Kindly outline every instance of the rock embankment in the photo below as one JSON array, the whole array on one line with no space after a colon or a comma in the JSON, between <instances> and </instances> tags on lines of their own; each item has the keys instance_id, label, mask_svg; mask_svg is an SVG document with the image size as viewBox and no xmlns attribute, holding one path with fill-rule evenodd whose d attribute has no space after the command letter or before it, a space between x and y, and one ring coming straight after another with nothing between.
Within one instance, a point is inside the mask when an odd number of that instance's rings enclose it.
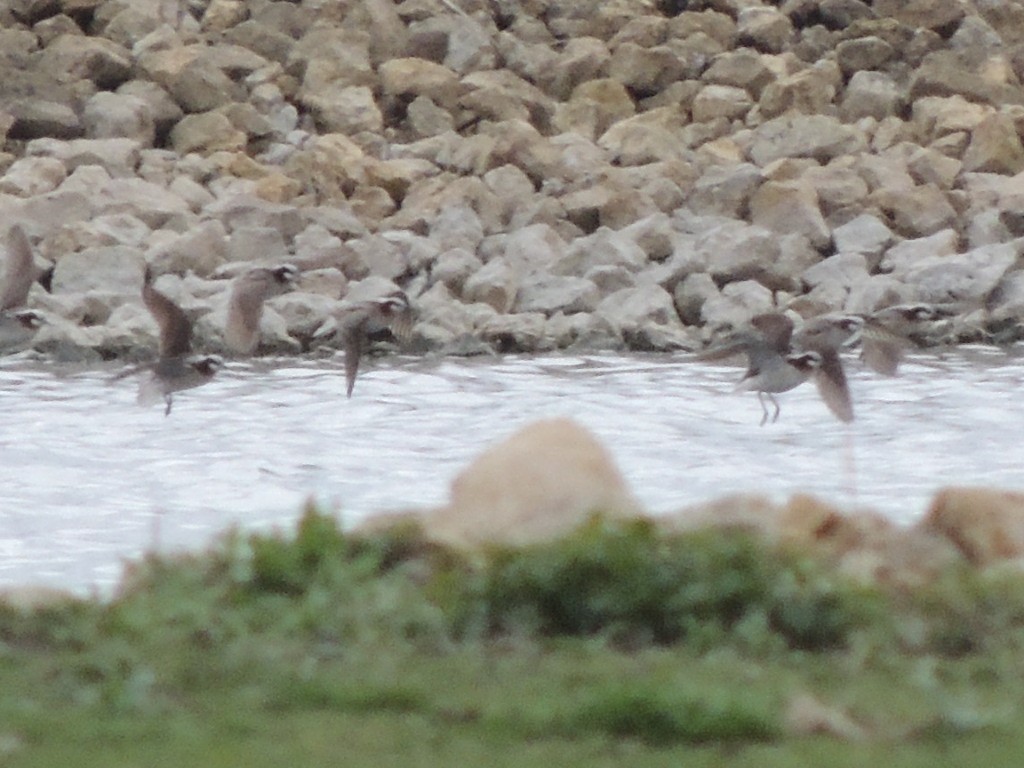
<instances>
[{"instance_id":1,"label":"rock embankment","mask_svg":"<svg viewBox=\"0 0 1024 768\"><path fill-rule=\"evenodd\" d=\"M866 312L901 301L956 302L964 308L953 333L994 332L1013 339L1024 304L1024 172L1024 3L884 0L658 0L374 0L278 2L267 0L0 0L0 217L25 223L42 259L54 264L51 294L35 288L29 302L52 318L35 347L65 357L115 357L153 345L154 326L137 298L145 263L163 276L160 285L197 317L198 346L219 347L226 279L250 263L292 261L304 271L298 291L273 300L264 320L268 349L302 351L339 297L404 288L419 307L418 348L454 352L571 348L691 349L715 331L773 307L792 307L805 316L832 310Z\"/></svg>"}]
</instances>

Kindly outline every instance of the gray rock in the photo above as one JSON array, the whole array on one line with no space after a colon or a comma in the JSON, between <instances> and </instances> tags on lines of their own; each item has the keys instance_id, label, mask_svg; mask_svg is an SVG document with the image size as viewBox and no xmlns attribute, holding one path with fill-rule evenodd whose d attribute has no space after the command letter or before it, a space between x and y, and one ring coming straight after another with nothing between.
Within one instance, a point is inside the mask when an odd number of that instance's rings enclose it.
<instances>
[{"instance_id":1,"label":"gray rock","mask_svg":"<svg viewBox=\"0 0 1024 768\"><path fill-rule=\"evenodd\" d=\"M774 300L772 292L758 281L745 280L730 283L722 288L721 292L709 295L700 307L700 318L707 327L715 331L743 328L754 315L773 310Z\"/></svg>"},{"instance_id":2,"label":"gray rock","mask_svg":"<svg viewBox=\"0 0 1024 768\"><path fill-rule=\"evenodd\" d=\"M868 261L869 265L877 266L886 248L894 241L895 237L890 228L876 216L865 213L834 229L832 235L837 253L855 253L863 255Z\"/></svg>"},{"instance_id":3,"label":"gray rock","mask_svg":"<svg viewBox=\"0 0 1024 768\"><path fill-rule=\"evenodd\" d=\"M917 300L932 302L962 301L975 304L984 300L996 287L1010 268L1016 263L1024 248L1024 241L1017 240L1010 243L1003 243L980 247L964 253L947 256L934 256L921 260L899 274L895 273L904 283L914 288Z\"/></svg>"},{"instance_id":4,"label":"gray rock","mask_svg":"<svg viewBox=\"0 0 1024 768\"><path fill-rule=\"evenodd\" d=\"M156 133L156 123L149 103L140 97L129 94L103 91L95 94L86 101L83 112L83 124L88 138L97 139L122 138L134 141L141 147L152 147Z\"/></svg>"},{"instance_id":5,"label":"gray rock","mask_svg":"<svg viewBox=\"0 0 1024 768\"><path fill-rule=\"evenodd\" d=\"M136 295L141 289L145 260L141 249L122 245L94 247L64 255L56 263L51 287L55 294L66 293L82 293L93 290Z\"/></svg>"},{"instance_id":6,"label":"gray rock","mask_svg":"<svg viewBox=\"0 0 1024 768\"><path fill-rule=\"evenodd\" d=\"M686 333L675 309L672 297L666 290L657 285L649 284L623 289L603 298L595 311L597 316L605 321L622 336L630 347L642 349L659 349L686 348L693 339Z\"/></svg>"},{"instance_id":7,"label":"gray rock","mask_svg":"<svg viewBox=\"0 0 1024 768\"><path fill-rule=\"evenodd\" d=\"M855 128L842 124L838 119L824 115L795 115L775 118L754 129L749 154L752 161L762 167L772 161L785 157L809 157L822 161L827 161L841 154L852 154L866 149L866 140Z\"/></svg>"},{"instance_id":8,"label":"gray rock","mask_svg":"<svg viewBox=\"0 0 1024 768\"><path fill-rule=\"evenodd\" d=\"M469 303L483 303L493 308L496 312L503 313L510 311L516 300L521 279L519 271L515 269L504 259L495 259L488 262L478 271L465 280L462 292L462 298Z\"/></svg>"},{"instance_id":9,"label":"gray rock","mask_svg":"<svg viewBox=\"0 0 1024 768\"><path fill-rule=\"evenodd\" d=\"M596 285L588 279L581 277L538 274L534 274L523 279L513 309L516 313L533 313L538 312L550 317L557 312L568 314L584 312L592 312L598 305L601 295Z\"/></svg>"},{"instance_id":10,"label":"gray rock","mask_svg":"<svg viewBox=\"0 0 1024 768\"><path fill-rule=\"evenodd\" d=\"M209 220L200 223L182 234L176 236L168 242L151 247L144 258L157 274L169 273L182 274L189 271L204 277L212 274L219 267L226 262L228 257L226 233L221 221Z\"/></svg>"}]
</instances>

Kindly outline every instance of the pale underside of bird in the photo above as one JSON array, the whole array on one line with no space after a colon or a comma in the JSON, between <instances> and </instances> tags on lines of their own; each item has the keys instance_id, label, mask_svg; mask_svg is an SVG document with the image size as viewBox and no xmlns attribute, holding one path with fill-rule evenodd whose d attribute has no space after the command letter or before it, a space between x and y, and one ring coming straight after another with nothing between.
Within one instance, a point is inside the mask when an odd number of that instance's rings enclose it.
<instances>
[{"instance_id":1,"label":"pale underside of bird","mask_svg":"<svg viewBox=\"0 0 1024 768\"><path fill-rule=\"evenodd\" d=\"M728 342L699 355L701 360L717 360L740 353L745 354L748 362L747 369L737 385L737 390L756 391L762 410L761 424L777 421L781 408L775 395L793 389L809 379L813 379L823 400L832 413L843 422L853 420L852 402L838 350L859 332L856 328L861 321L855 319L849 326L828 322L808 321L795 333L792 319L785 314L772 312L755 316L751 321L750 328L734 334ZM766 399L774 408L770 415Z\"/></svg>"},{"instance_id":2,"label":"pale underside of bird","mask_svg":"<svg viewBox=\"0 0 1024 768\"><path fill-rule=\"evenodd\" d=\"M192 323L181 308L152 285L153 276L147 267L142 290L143 301L157 323L159 330L159 356L157 361L150 366L139 388L138 403L147 405L164 400L166 416L170 413L173 402L173 393L193 388L209 382L224 363L216 355L193 355L191 345Z\"/></svg>"},{"instance_id":3,"label":"pale underside of bird","mask_svg":"<svg viewBox=\"0 0 1024 768\"><path fill-rule=\"evenodd\" d=\"M343 304L334 314L332 321L319 329L314 336L322 337L334 334L342 340L345 356L346 395L351 398L362 357L371 335L387 330L401 343L406 343L411 336L415 314L406 294L401 291L395 291L379 298L350 304Z\"/></svg>"},{"instance_id":4,"label":"pale underside of bird","mask_svg":"<svg viewBox=\"0 0 1024 768\"><path fill-rule=\"evenodd\" d=\"M228 303L224 335L225 342L232 350L244 354L251 354L258 346L260 335L260 323L263 313L264 302L268 299L291 290L299 273L298 268L290 264L284 264L271 267L256 267L236 277L233 282Z\"/></svg>"},{"instance_id":5,"label":"pale underside of bird","mask_svg":"<svg viewBox=\"0 0 1024 768\"><path fill-rule=\"evenodd\" d=\"M32 248L26 233L19 224L14 224L8 232L3 269L0 279L0 352L7 353L20 350L29 344L44 320L40 313L26 308L28 293L39 272L34 261Z\"/></svg>"}]
</instances>

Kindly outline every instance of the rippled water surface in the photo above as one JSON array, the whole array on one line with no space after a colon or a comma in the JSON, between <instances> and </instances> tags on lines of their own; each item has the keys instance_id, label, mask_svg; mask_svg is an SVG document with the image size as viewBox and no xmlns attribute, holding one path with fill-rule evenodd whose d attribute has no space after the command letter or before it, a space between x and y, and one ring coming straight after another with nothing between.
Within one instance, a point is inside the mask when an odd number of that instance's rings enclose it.
<instances>
[{"instance_id":1,"label":"rippled water surface","mask_svg":"<svg viewBox=\"0 0 1024 768\"><path fill-rule=\"evenodd\" d=\"M949 354L913 356L896 379L881 378L849 366L858 419L850 429L834 421L809 385L783 395L781 421L762 427L756 395L732 391L740 368L695 362L690 355L610 355L427 360L396 357L369 361L350 401L344 397L342 359L262 361L232 364L210 385L177 395L172 414L165 418L162 406L143 408L135 404L136 380L108 381L117 368L67 369L9 359L0 366L0 584L45 583L77 589L108 588L118 579L123 561L155 546L163 550L200 547L233 523L252 528L291 524L310 495L336 509L347 525L374 511L435 505L446 500L450 480L479 451L539 416L571 416L591 428L611 451L638 496L649 510L661 513L737 491L766 491L780 498L796 491L809 491L847 507L872 507L907 523L921 514L935 488L956 482L1024 488L1020 443L1024 412L1019 400L1024 361L1017 352L968 347Z\"/></svg>"}]
</instances>

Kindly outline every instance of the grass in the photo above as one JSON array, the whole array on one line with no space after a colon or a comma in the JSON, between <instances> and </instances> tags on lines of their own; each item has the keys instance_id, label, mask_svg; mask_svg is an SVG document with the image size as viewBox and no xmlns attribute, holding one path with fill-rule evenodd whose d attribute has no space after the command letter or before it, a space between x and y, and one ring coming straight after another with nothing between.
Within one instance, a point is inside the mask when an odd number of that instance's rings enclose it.
<instances>
[{"instance_id":1,"label":"grass","mask_svg":"<svg viewBox=\"0 0 1024 768\"><path fill-rule=\"evenodd\" d=\"M343 535L332 518L309 509L292 536L230 533L209 553L140 562L110 602L74 601L29 612L0 609L0 764L7 766L263 765L436 766L470 763L504 766L575 765L706 766L1016 765L1024 751L1024 578L1016 573L953 569L929 588L912 593L869 589L845 580L825 563L727 531L669 536L646 524L595 521L561 541L517 550L496 550L472 561L426 542L410 527L364 540ZM825 733L794 730L789 712L797 699L817 701ZM830 721L852 723L858 738L842 738Z\"/></svg>"}]
</instances>

